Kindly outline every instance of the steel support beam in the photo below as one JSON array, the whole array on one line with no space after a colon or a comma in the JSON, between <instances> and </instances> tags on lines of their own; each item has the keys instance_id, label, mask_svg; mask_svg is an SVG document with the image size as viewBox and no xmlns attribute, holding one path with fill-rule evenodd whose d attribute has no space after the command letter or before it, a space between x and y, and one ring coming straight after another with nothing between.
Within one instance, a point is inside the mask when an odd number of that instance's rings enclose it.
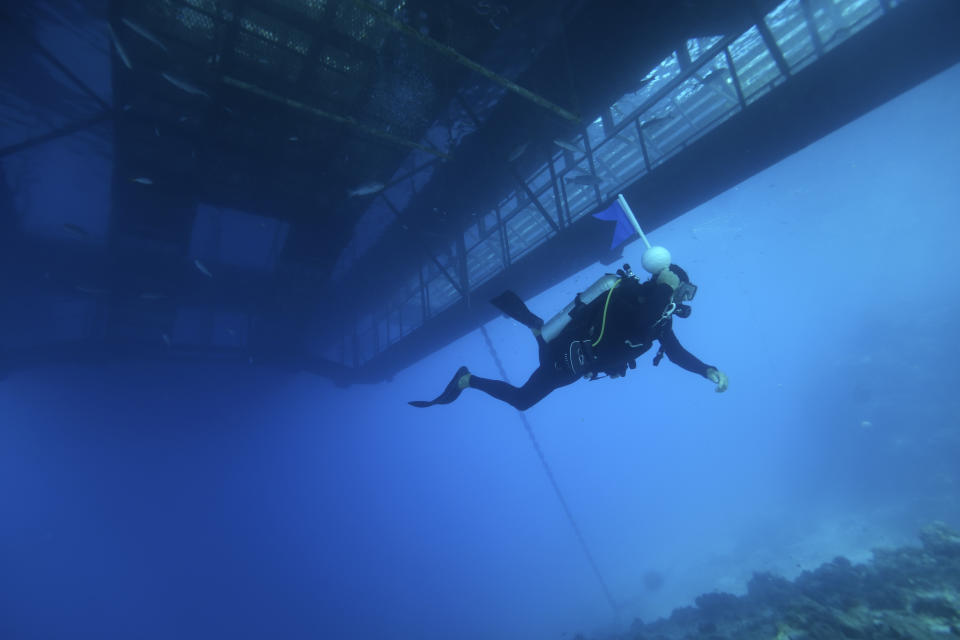
<instances>
[{"instance_id":1,"label":"steel support beam","mask_svg":"<svg viewBox=\"0 0 960 640\"><path fill-rule=\"evenodd\" d=\"M775 37L766 22L764 13L756 0L750 0L748 4L755 20L756 26L766 47L774 60L779 70L784 77L788 77L791 75L788 63L778 45Z\"/></svg>"},{"instance_id":2,"label":"steel support beam","mask_svg":"<svg viewBox=\"0 0 960 640\"><path fill-rule=\"evenodd\" d=\"M604 108L601 114L601 121L605 136L608 138L612 137L609 132L612 131L614 125L613 118L610 108Z\"/></svg>"},{"instance_id":3,"label":"steel support beam","mask_svg":"<svg viewBox=\"0 0 960 640\"><path fill-rule=\"evenodd\" d=\"M472 121L475 127L479 128L483 125L470 105L466 101L458 91L454 93L454 98L461 106Z\"/></svg>"},{"instance_id":4,"label":"steel support beam","mask_svg":"<svg viewBox=\"0 0 960 640\"><path fill-rule=\"evenodd\" d=\"M431 260L438 268L441 272L462 297L465 297L463 291L457 283L449 274L445 268L440 263L433 254L421 247L421 251L423 255ZM380 196L391 211L399 220L401 217L401 213L391 201L386 196L381 193ZM422 269L421 270L420 278L423 280Z\"/></svg>"},{"instance_id":5,"label":"steel support beam","mask_svg":"<svg viewBox=\"0 0 960 640\"><path fill-rule=\"evenodd\" d=\"M557 176L557 183L561 192L564 204L564 208L567 216L568 224L572 223L572 217L566 187L566 183Z\"/></svg>"},{"instance_id":6,"label":"steel support beam","mask_svg":"<svg viewBox=\"0 0 960 640\"><path fill-rule=\"evenodd\" d=\"M551 218L549 214L529 187L516 170L511 167L511 173L522 190L527 196L544 219L557 234L560 229L555 221Z\"/></svg>"},{"instance_id":7,"label":"steel support beam","mask_svg":"<svg viewBox=\"0 0 960 640\"><path fill-rule=\"evenodd\" d=\"M448 281L461 297L465 297L463 290L460 287L455 279L451 276L447 270L433 254L429 254L430 259L441 273Z\"/></svg>"},{"instance_id":8,"label":"steel support beam","mask_svg":"<svg viewBox=\"0 0 960 640\"><path fill-rule=\"evenodd\" d=\"M686 70L692 66L692 62L688 50L684 42L674 50L681 70Z\"/></svg>"},{"instance_id":9,"label":"steel support beam","mask_svg":"<svg viewBox=\"0 0 960 640\"><path fill-rule=\"evenodd\" d=\"M502 259L505 269L513 263L510 255L509 240L502 218L499 205L498 204L495 208L497 223L497 227L499 234L502 251Z\"/></svg>"},{"instance_id":10,"label":"steel support beam","mask_svg":"<svg viewBox=\"0 0 960 640\"><path fill-rule=\"evenodd\" d=\"M418 265L418 271L421 305L422 318L421 325L425 323L430 318L429 307L429 296L423 274L423 269L422 265Z\"/></svg>"},{"instance_id":11,"label":"steel support beam","mask_svg":"<svg viewBox=\"0 0 960 640\"><path fill-rule=\"evenodd\" d=\"M456 241L457 254L458 274L461 285L461 295L469 308L470 304L470 299L469 294L470 290L469 283L469 274L467 260L467 253L465 243L464 234L461 232L457 234Z\"/></svg>"},{"instance_id":12,"label":"steel support beam","mask_svg":"<svg viewBox=\"0 0 960 640\"><path fill-rule=\"evenodd\" d=\"M645 166L647 174L652 170L652 168L642 125L638 117L634 121L637 131L639 143L640 144Z\"/></svg>"},{"instance_id":13,"label":"steel support beam","mask_svg":"<svg viewBox=\"0 0 960 640\"><path fill-rule=\"evenodd\" d=\"M798 0L803 13L806 26L818 58L822 57L824 53L823 43L817 30L814 15L809 0Z\"/></svg>"},{"instance_id":14,"label":"steel support beam","mask_svg":"<svg viewBox=\"0 0 960 640\"><path fill-rule=\"evenodd\" d=\"M585 128L582 134L586 158L587 158L591 176L597 176L596 163L595 163L587 131ZM602 204L602 199L600 190L598 184L594 184L593 188L596 200L598 205Z\"/></svg>"},{"instance_id":15,"label":"steel support beam","mask_svg":"<svg viewBox=\"0 0 960 640\"><path fill-rule=\"evenodd\" d=\"M334 114L293 99L282 96L231 76L227 76L222 79L223 84L242 90L268 100L315 116L334 123L351 128L363 134L404 148L419 150L449 161L450 156L442 152L360 123L353 117Z\"/></svg>"},{"instance_id":16,"label":"steel support beam","mask_svg":"<svg viewBox=\"0 0 960 640\"><path fill-rule=\"evenodd\" d=\"M737 39L739 36L727 36L721 39L700 56L700 62L687 71L681 73L661 87L658 91L630 113L626 115L620 123L615 126L609 137L613 137L628 127L630 123L640 118L646 111L666 97L675 94L677 88L689 79L704 64L712 59Z\"/></svg>"},{"instance_id":17,"label":"steel support beam","mask_svg":"<svg viewBox=\"0 0 960 640\"><path fill-rule=\"evenodd\" d=\"M522 87L466 57L448 45L438 42L403 23L384 10L364 0L351 0L355 5L365 10L386 22L394 29L409 36L443 56L480 74L510 91L566 120L579 123L579 117L569 111Z\"/></svg>"},{"instance_id":18,"label":"steel support beam","mask_svg":"<svg viewBox=\"0 0 960 640\"><path fill-rule=\"evenodd\" d=\"M570 222L569 215L564 206L564 200L558 185L558 178L552 160L548 164L551 181L551 185L554 195L554 200L558 218L561 227L569 226Z\"/></svg>"},{"instance_id":19,"label":"steel support beam","mask_svg":"<svg viewBox=\"0 0 960 640\"><path fill-rule=\"evenodd\" d=\"M0 148L0 158L5 157L41 144L55 140L81 131L113 118L113 111L103 111L92 117L77 122L71 125L42 134L15 144Z\"/></svg>"},{"instance_id":20,"label":"steel support beam","mask_svg":"<svg viewBox=\"0 0 960 640\"><path fill-rule=\"evenodd\" d=\"M248 6L267 15L281 20L287 24L300 28L309 33L314 34L318 33L324 42L332 45L345 52L362 60L366 63L375 63L378 54L376 50L347 35L336 30L327 28L325 24L310 19L303 13L293 9L291 3L283 3L270 0L245 0ZM329 14L329 7L337 3L328 3L328 8L325 17Z\"/></svg>"},{"instance_id":21,"label":"steel support beam","mask_svg":"<svg viewBox=\"0 0 960 640\"><path fill-rule=\"evenodd\" d=\"M7 29L23 40L31 45L48 61L68 78L78 89L96 102L100 108L107 112L114 108L110 105L77 76L62 62L31 35L21 30L13 29ZM14 21L4 13L0 13L0 23L5 22L12 26Z\"/></svg>"},{"instance_id":22,"label":"steel support beam","mask_svg":"<svg viewBox=\"0 0 960 640\"><path fill-rule=\"evenodd\" d=\"M736 70L733 59L728 47L724 47L724 51L725 57L738 101L742 110L746 108L745 98L742 91L742 87L740 83L739 76Z\"/></svg>"}]
</instances>

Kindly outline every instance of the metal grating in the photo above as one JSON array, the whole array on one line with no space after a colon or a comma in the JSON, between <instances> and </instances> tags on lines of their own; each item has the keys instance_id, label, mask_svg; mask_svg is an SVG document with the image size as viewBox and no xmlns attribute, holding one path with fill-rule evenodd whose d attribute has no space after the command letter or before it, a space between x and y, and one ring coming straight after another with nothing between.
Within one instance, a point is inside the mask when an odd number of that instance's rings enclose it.
<instances>
[{"instance_id":1,"label":"metal grating","mask_svg":"<svg viewBox=\"0 0 960 640\"><path fill-rule=\"evenodd\" d=\"M327 0L272 0L273 4L279 5L290 9L294 9L304 14L308 19L315 20L319 20L324 16L328 4ZM196 0L199 1L212 2L212 0Z\"/></svg>"},{"instance_id":2,"label":"metal grating","mask_svg":"<svg viewBox=\"0 0 960 640\"><path fill-rule=\"evenodd\" d=\"M779 6L765 18L765 23L775 38L782 53L792 72L796 72L814 61L817 56L816 32L807 20L804 11L809 5L798 0L789 0Z\"/></svg>"},{"instance_id":3,"label":"metal grating","mask_svg":"<svg viewBox=\"0 0 960 640\"><path fill-rule=\"evenodd\" d=\"M215 38L216 23L213 17L210 13L188 7L181 7L175 10L174 15L176 19L186 30L180 36L201 47L208 45Z\"/></svg>"},{"instance_id":4,"label":"metal grating","mask_svg":"<svg viewBox=\"0 0 960 640\"><path fill-rule=\"evenodd\" d=\"M767 93L775 86L775 82L782 77L770 52L764 45L758 30L755 25L748 30L731 44L729 48L733 62L735 74L739 78L741 90L745 103L749 105Z\"/></svg>"},{"instance_id":5,"label":"metal grating","mask_svg":"<svg viewBox=\"0 0 960 640\"><path fill-rule=\"evenodd\" d=\"M581 151L558 150L548 163L524 178L526 185L558 227L592 213L616 193L642 177L787 79L756 25L734 38L699 38L685 43L693 66L683 70L675 53L643 76L645 83L636 91L625 95L608 108L610 127L599 118L586 127L583 135L572 141ZM778 54L785 60L792 75L885 13L878 0L787 0L765 16L764 25L774 37ZM479 222L465 230L467 291L475 289L556 234L555 228L520 188L504 197L498 211L476 215ZM452 258L445 263L446 274L428 262L422 269L423 283L414 275L395 306L401 312L383 311L376 328L357 333L357 340L364 341L376 333L381 349L414 331L426 320L459 302L463 296L448 278L456 276ZM572 177L589 173L603 179L599 186L570 183ZM361 364L378 352L369 345L359 350ZM556 182L552 179L548 165L556 167Z\"/></svg>"}]
</instances>

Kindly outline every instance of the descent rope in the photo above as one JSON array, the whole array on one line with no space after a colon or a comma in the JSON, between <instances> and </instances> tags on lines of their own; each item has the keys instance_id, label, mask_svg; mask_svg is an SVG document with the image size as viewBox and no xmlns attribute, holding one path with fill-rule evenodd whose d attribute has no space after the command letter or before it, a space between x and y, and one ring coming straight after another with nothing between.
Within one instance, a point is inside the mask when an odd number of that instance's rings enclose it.
<instances>
[{"instance_id":1,"label":"descent rope","mask_svg":"<svg viewBox=\"0 0 960 640\"><path fill-rule=\"evenodd\" d=\"M615 613L619 613L619 608L614 600L576 520L558 484L550 466L547 461L525 413L517 412L551 485L590 565L596 577L605 596ZM508 376L495 348L485 327L480 328L491 355L494 360L503 380L509 382Z\"/></svg>"}]
</instances>

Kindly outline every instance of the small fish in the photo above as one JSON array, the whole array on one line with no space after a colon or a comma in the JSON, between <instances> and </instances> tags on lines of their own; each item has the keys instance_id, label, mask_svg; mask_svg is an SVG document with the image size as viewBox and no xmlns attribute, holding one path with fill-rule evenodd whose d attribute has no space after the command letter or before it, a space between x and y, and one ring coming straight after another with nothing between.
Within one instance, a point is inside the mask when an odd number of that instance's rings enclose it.
<instances>
[{"instance_id":1,"label":"small fish","mask_svg":"<svg viewBox=\"0 0 960 640\"><path fill-rule=\"evenodd\" d=\"M657 127L668 123L674 120L675 116L669 115L664 115L660 116L654 116L642 122L640 126L641 130L646 130L650 128Z\"/></svg>"},{"instance_id":2,"label":"small fish","mask_svg":"<svg viewBox=\"0 0 960 640\"><path fill-rule=\"evenodd\" d=\"M131 181L143 185L153 185L153 180L147 177L138 177L136 178L132 178Z\"/></svg>"},{"instance_id":3,"label":"small fish","mask_svg":"<svg viewBox=\"0 0 960 640\"><path fill-rule=\"evenodd\" d=\"M158 293L144 292L139 295L139 299L146 301L153 301L162 299L166 297L164 294Z\"/></svg>"},{"instance_id":4,"label":"small fish","mask_svg":"<svg viewBox=\"0 0 960 640\"><path fill-rule=\"evenodd\" d=\"M566 182L584 186L592 186L601 184L603 180L598 176L588 173L578 175L576 176L566 178Z\"/></svg>"},{"instance_id":5,"label":"small fish","mask_svg":"<svg viewBox=\"0 0 960 640\"><path fill-rule=\"evenodd\" d=\"M554 139L554 144L559 147L566 150L577 153L584 153L582 149L575 145L571 143L558 139Z\"/></svg>"},{"instance_id":6,"label":"small fish","mask_svg":"<svg viewBox=\"0 0 960 640\"><path fill-rule=\"evenodd\" d=\"M160 74L161 76L176 87L189 94L201 96L206 98L210 97L208 93L202 89L188 81L180 77L164 72ZM229 111L229 108L224 107L225 111Z\"/></svg>"},{"instance_id":7,"label":"small fish","mask_svg":"<svg viewBox=\"0 0 960 640\"><path fill-rule=\"evenodd\" d=\"M94 295L104 295L109 293L109 291L105 289L101 288L88 286L84 285L75 285L75 290L79 292Z\"/></svg>"},{"instance_id":8,"label":"small fish","mask_svg":"<svg viewBox=\"0 0 960 640\"><path fill-rule=\"evenodd\" d=\"M230 337L235 337L237 336L237 332L235 329L231 328L227 328L227 332Z\"/></svg>"},{"instance_id":9,"label":"small fish","mask_svg":"<svg viewBox=\"0 0 960 640\"><path fill-rule=\"evenodd\" d=\"M297 136L289 136L288 139L288 141L294 142L299 141L299 137Z\"/></svg>"},{"instance_id":10,"label":"small fish","mask_svg":"<svg viewBox=\"0 0 960 640\"><path fill-rule=\"evenodd\" d=\"M654 80L656 76L652 74L640 80L636 87L635 92L641 90Z\"/></svg>"},{"instance_id":11,"label":"small fish","mask_svg":"<svg viewBox=\"0 0 960 640\"><path fill-rule=\"evenodd\" d=\"M709 89L722 98L732 103L737 103L737 97L733 94L734 90L730 83L731 79L729 72L726 68L719 68L711 71L702 78L697 77L703 87Z\"/></svg>"},{"instance_id":12,"label":"small fish","mask_svg":"<svg viewBox=\"0 0 960 640\"><path fill-rule=\"evenodd\" d=\"M133 68L132 64L125 50L119 40L112 26L108 22L108 29L116 51L122 62L130 70L134 69Z\"/></svg>"},{"instance_id":13,"label":"small fish","mask_svg":"<svg viewBox=\"0 0 960 640\"><path fill-rule=\"evenodd\" d=\"M172 343L171 339L167 333L162 333L162 335L161 336L165 344L169 347Z\"/></svg>"},{"instance_id":14,"label":"small fish","mask_svg":"<svg viewBox=\"0 0 960 640\"><path fill-rule=\"evenodd\" d=\"M725 69L715 69L702 78L698 78L702 84L706 85L715 84L726 84L728 73Z\"/></svg>"},{"instance_id":15,"label":"small fish","mask_svg":"<svg viewBox=\"0 0 960 640\"><path fill-rule=\"evenodd\" d=\"M145 39L159 47L164 51L167 51L167 47L153 34L145 28L134 22L126 18L121 18L121 20L126 26Z\"/></svg>"},{"instance_id":16,"label":"small fish","mask_svg":"<svg viewBox=\"0 0 960 640\"><path fill-rule=\"evenodd\" d=\"M617 140L626 145L639 147L642 148L637 140L635 141L622 134L618 134L613 137Z\"/></svg>"},{"instance_id":17,"label":"small fish","mask_svg":"<svg viewBox=\"0 0 960 640\"><path fill-rule=\"evenodd\" d=\"M212 278L213 276L212 274L206 267L199 259L195 259L194 262L195 267L203 274L208 277Z\"/></svg>"},{"instance_id":18,"label":"small fish","mask_svg":"<svg viewBox=\"0 0 960 640\"><path fill-rule=\"evenodd\" d=\"M528 147L529 142L524 142L516 147L512 150L508 157L508 162L513 162L517 160L524 154Z\"/></svg>"},{"instance_id":19,"label":"small fish","mask_svg":"<svg viewBox=\"0 0 960 640\"><path fill-rule=\"evenodd\" d=\"M154 128L155 134L156 137L160 137L160 133L158 127L155 126Z\"/></svg>"},{"instance_id":20,"label":"small fish","mask_svg":"<svg viewBox=\"0 0 960 640\"><path fill-rule=\"evenodd\" d=\"M380 182L373 181L373 182L364 183L357 187L348 191L348 197L366 196L377 193L384 189L385 185Z\"/></svg>"},{"instance_id":21,"label":"small fish","mask_svg":"<svg viewBox=\"0 0 960 640\"><path fill-rule=\"evenodd\" d=\"M209 94L198 87L183 79L164 72L165 73L161 73L162 77L176 87L189 94L201 96L209 98Z\"/></svg>"},{"instance_id":22,"label":"small fish","mask_svg":"<svg viewBox=\"0 0 960 640\"><path fill-rule=\"evenodd\" d=\"M621 178L605 160L597 155L596 160L600 167L603 171L609 178L615 182L620 182Z\"/></svg>"},{"instance_id":23,"label":"small fish","mask_svg":"<svg viewBox=\"0 0 960 640\"><path fill-rule=\"evenodd\" d=\"M73 233L81 237L88 237L89 235L87 230L77 225L70 223L64 223L63 226L64 229Z\"/></svg>"},{"instance_id":24,"label":"small fish","mask_svg":"<svg viewBox=\"0 0 960 640\"><path fill-rule=\"evenodd\" d=\"M124 104L122 108L123 111L126 112L131 110L132 109L132 105L128 104Z\"/></svg>"}]
</instances>

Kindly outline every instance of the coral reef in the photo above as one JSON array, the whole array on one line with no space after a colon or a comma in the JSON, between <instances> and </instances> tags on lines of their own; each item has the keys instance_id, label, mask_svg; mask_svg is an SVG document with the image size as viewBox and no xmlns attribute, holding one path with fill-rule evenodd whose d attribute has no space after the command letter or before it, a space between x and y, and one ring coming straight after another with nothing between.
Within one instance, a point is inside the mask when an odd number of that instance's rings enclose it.
<instances>
[{"instance_id":1,"label":"coral reef","mask_svg":"<svg viewBox=\"0 0 960 640\"><path fill-rule=\"evenodd\" d=\"M941 522L935 522L922 530L919 536L922 546L874 550L872 562L854 565L842 556L802 574L792 581L767 573L755 574L749 582L746 595L711 593L698 596L694 606L676 609L670 617L648 624L636 619L629 631L618 636L618 640L827 640L859 639L880 640L942 640L960 637L960 535Z\"/></svg>"}]
</instances>

